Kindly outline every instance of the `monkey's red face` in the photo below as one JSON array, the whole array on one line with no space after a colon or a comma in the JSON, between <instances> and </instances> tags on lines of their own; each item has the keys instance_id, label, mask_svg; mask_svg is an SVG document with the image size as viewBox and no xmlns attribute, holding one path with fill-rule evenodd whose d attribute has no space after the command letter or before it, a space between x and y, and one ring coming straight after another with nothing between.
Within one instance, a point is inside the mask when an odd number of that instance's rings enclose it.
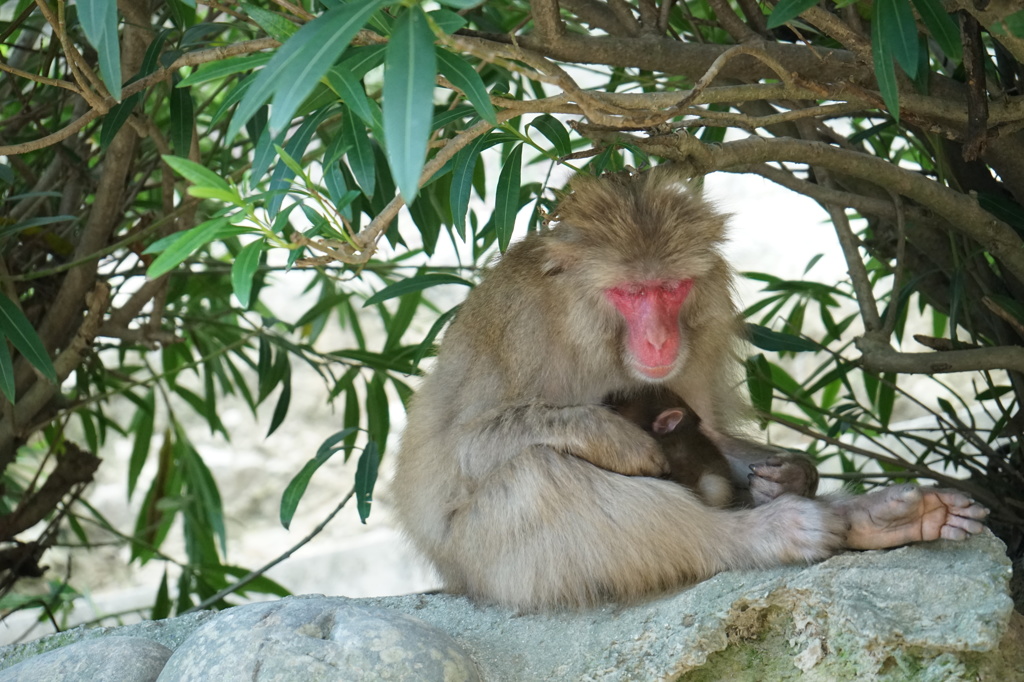
<instances>
[{"instance_id":1,"label":"monkey's red face","mask_svg":"<svg viewBox=\"0 0 1024 682\"><path fill-rule=\"evenodd\" d=\"M693 279L679 280L657 280L624 284L604 290L605 296L615 307L624 318L627 326L626 346L632 361L633 368L645 378L656 380L666 379L676 368L680 347L680 309L689 294L693 284Z\"/></svg>"}]
</instances>

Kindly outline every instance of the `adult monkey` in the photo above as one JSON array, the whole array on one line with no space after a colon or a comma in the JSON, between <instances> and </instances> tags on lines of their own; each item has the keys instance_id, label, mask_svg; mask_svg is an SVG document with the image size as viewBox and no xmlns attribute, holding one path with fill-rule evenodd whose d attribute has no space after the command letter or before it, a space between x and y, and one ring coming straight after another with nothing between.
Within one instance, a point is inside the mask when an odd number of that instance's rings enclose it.
<instances>
[{"instance_id":1,"label":"adult monkey","mask_svg":"<svg viewBox=\"0 0 1024 682\"><path fill-rule=\"evenodd\" d=\"M584 606L604 600L627 600L704 579L720 571L819 560L844 547L883 547L939 537L960 538L979 531L986 510L960 494L901 486L840 503L803 498L817 478L799 458L782 453L755 467L753 489L766 503L753 509L725 510L705 506L690 489L657 478L669 468L655 441L637 426L600 404L606 395L638 392L654 383L678 394L697 412L726 455L739 460L736 484L745 485L747 459L764 459L763 449L727 435L739 412L733 378L738 318L731 296L731 272L718 250L724 238L724 219L667 168L600 178L578 176L557 211L558 225L517 242L469 296L445 336L436 365L410 405L393 487L398 520L414 542L435 564L448 590L525 610Z\"/></svg>"}]
</instances>

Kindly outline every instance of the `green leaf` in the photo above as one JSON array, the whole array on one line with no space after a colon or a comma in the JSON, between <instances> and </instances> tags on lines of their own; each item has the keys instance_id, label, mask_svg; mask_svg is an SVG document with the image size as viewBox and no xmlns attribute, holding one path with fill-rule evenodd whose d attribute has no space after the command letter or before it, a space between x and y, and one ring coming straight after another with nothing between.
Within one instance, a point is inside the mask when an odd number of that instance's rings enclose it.
<instances>
[{"instance_id":1,"label":"green leaf","mask_svg":"<svg viewBox=\"0 0 1024 682\"><path fill-rule=\"evenodd\" d=\"M962 44L959 29L956 22L951 15L946 12L940 0L913 0L914 5L931 34L945 54L955 63L962 61Z\"/></svg>"},{"instance_id":2,"label":"green leaf","mask_svg":"<svg viewBox=\"0 0 1024 682\"><path fill-rule=\"evenodd\" d=\"M899 123L899 93L894 68L892 49L887 43L882 30L882 22L877 21L877 14L879 10L879 4L875 3L876 20L872 22L872 51L875 74L879 86L879 90L887 109L894 119Z\"/></svg>"},{"instance_id":3,"label":"green leaf","mask_svg":"<svg viewBox=\"0 0 1024 682\"><path fill-rule=\"evenodd\" d=\"M570 138L563 124L557 119L549 114L544 114L534 119L529 125L535 129L551 142L556 155L560 157L567 156L572 151Z\"/></svg>"},{"instance_id":4,"label":"green leaf","mask_svg":"<svg viewBox=\"0 0 1024 682\"><path fill-rule=\"evenodd\" d=\"M818 351L819 347L815 342L787 333L777 332L766 327L748 322L746 327L749 338L752 344L758 348L768 351L782 352L786 351L795 352Z\"/></svg>"},{"instance_id":5,"label":"green leaf","mask_svg":"<svg viewBox=\"0 0 1024 682\"><path fill-rule=\"evenodd\" d=\"M225 78L227 76L261 67L268 63L273 54L268 53L257 53L245 56L229 58L201 65L197 70L177 83L176 87L182 88Z\"/></svg>"},{"instance_id":6,"label":"green leaf","mask_svg":"<svg viewBox=\"0 0 1024 682\"><path fill-rule=\"evenodd\" d=\"M494 213L494 222L500 250L504 252L509 245L515 224L515 219L520 207L519 202L521 183L522 143L515 146L502 165L498 180Z\"/></svg>"},{"instance_id":7,"label":"green leaf","mask_svg":"<svg viewBox=\"0 0 1024 682\"><path fill-rule=\"evenodd\" d=\"M458 14L449 10L441 9L436 9L427 13L428 17L446 34L451 34L467 25L467 20Z\"/></svg>"},{"instance_id":8,"label":"green leaf","mask_svg":"<svg viewBox=\"0 0 1024 682\"><path fill-rule=\"evenodd\" d=\"M135 107L140 102L143 93L140 92L133 95L111 108L103 119L102 124L100 138L100 148L106 149L112 141L114 137L128 119Z\"/></svg>"},{"instance_id":9,"label":"green leaf","mask_svg":"<svg viewBox=\"0 0 1024 682\"><path fill-rule=\"evenodd\" d=\"M167 572L165 568L150 615L150 620L159 620L167 618L171 615L171 602L169 594L168 579Z\"/></svg>"},{"instance_id":10,"label":"green leaf","mask_svg":"<svg viewBox=\"0 0 1024 682\"><path fill-rule=\"evenodd\" d=\"M283 387L278 399L266 436L270 437L283 422L287 414L290 405L291 395L291 376L290 365L286 365L286 370L282 379Z\"/></svg>"},{"instance_id":11,"label":"green leaf","mask_svg":"<svg viewBox=\"0 0 1024 682\"><path fill-rule=\"evenodd\" d=\"M344 109L342 114L341 133L343 144L349 147L346 157L353 175L366 197L373 197L376 187L376 165L374 152L366 133L366 129L360 120L348 109Z\"/></svg>"},{"instance_id":12,"label":"green leaf","mask_svg":"<svg viewBox=\"0 0 1024 682\"><path fill-rule=\"evenodd\" d=\"M878 402L878 416L881 426L888 427L893 412L896 390L897 375L893 372L884 374L880 383Z\"/></svg>"},{"instance_id":13,"label":"green leaf","mask_svg":"<svg viewBox=\"0 0 1024 682\"><path fill-rule=\"evenodd\" d=\"M372 126L377 125L381 122L375 120L375 112L359 80L345 70L343 65L330 70L325 78L328 84L353 113L357 116L367 125Z\"/></svg>"},{"instance_id":14,"label":"green leaf","mask_svg":"<svg viewBox=\"0 0 1024 682\"><path fill-rule=\"evenodd\" d=\"M0 390L11 404L15 404L16 390L12 358L7 343L6 335L0 332Z\"/></svg>"},{"instance_id":15,"label":"green leaf","mask_svg":"<svg viewBox=\"0 0 1024 682\"><path fill-rule=\"evenodd\" d=\"M255 241L244 247L236 257L231 269L231 280L234 293L243 309L249 309L254 275L259 265L261 255L266 248L265 241Z\"/></svg>"},{"instance_id":16,"label":"green leaf","mask_svg":"<svg viewBox=\"0 0 1024 682\"><path fill-rule=\"evenodd\" d=\"M454 226L461 238L465 239L465 224L473 183L474 174L480 153L488 146L488 136L481 136L459 151L454 158L454 167L452 181L449 193L449 198Z\"/></svg>"},{"instance_id":17,"label":"green leaf","mask_svg":"<svg viewBox=\"0 0 1024 682\"><path fill-rule=\"evenodd\" d=\"M104 82L113 98L119 102L121 98L122 82L120 51L117 31L118 21L116 0L78 0L79 20L86 37L98 53L99 63Z\"/></svg>"},{"instance_id":18,"label":"green leaf","mask_svg":"<svg viewBox=\"0 0 1024 682\"><path fill-rule=\"evenodd\" d=\"M129 462L128 477L128 498L131 499L138 480L149 453L154 429L155 409L155 396L153 390L149 390L143 399L132 419L129 430L135 437Z\"/></svg>"},{"instance_id":19,"label":"green leaf","mask_svg":"<svg viewBox=\"0 0 1024 682\"><path fill-rule=\"evenodd\" d=\"M818 3L818 0L780 0L772 11L768 18L767 27L771 29L779 27L795 18L802 13Z\"/></svg>"},{"instance_id":20,"label":"green leaf","mask_svg":"<svg viewBox=\"0 0 1024 682\"><path fill-rule=\"evenodd\" d=\"M231 190L227 182L215 173L204 166L184 158L164 154L161 159L174 171L198 187L207 187L230 192Z\"/></svg>"},{"instance_id":21,"label":"green leaf","mask_svg":"<svg viewBox=\"0 0 1024 682\"><path fill-rule=\"evenodd\" d=\"M421 360L432 350L434 341L437 336L445 326L457 313L460 307L457 305L439 316L422 340L417 349L412 361L414 366L418 367Z\"/></svg>"},{"instance_id":22,"label":"green leaf","mask_svg":"<svg viewBox=\"0 0 1024 682\"><path fill-rule=\"evenodd\" d=\"M358 512L361 520L364 525L371 512L372 495L377 476L380 459L378 447L374 441L369 441L358 461L355 484L355 492Z\"/></svg>"},{"instance_id":23,"label":"green leaf","mask_svg":"<svg viewBox=\"0 0 1024 682\"><path fill-rule=\"evenodd\" d=\"M752 406L762 414L770 414L773 400L773 386L771 380L771 366L762 353L748 358L746 364L748 389L750 393Z\"/></svg>"},{"instance_id":24,"label":"green leaf","mask_svg":"<svg viewBox=\"0 0 1024 682\"><path fill-rule=\"evenodd\" d=\"M368 298L363 307L371 306L386 300L442 284L457 284L472 287L473 283L454 275L439 273L426 273L413 276L389 285Z\"/></svg>"},{"instance_id":25,"label":"green leaf","mask_svg":"<svg viewBox=\"0 0 1024 682\"><path fill-rule=\"evenodd\" d=\"M441 47L436 47L435 51L440 71L451 83L465 94L482 118L493 125L497 126L496 113L484 84L477 71L460 56L456 55Z\"/></svg>"},{"instance_id":26,"label":"green leaf","mask_svg":"<svg viewBox=\"0 0 1024 682\"><path fill-rule=\"evenodd\" d=\"M14 234L29 228L75 221L77 217L69 215L57 215L55 216L44 216L35 218L31 218L2 228L0 228L0 237L6 237Z\"/></svg>"},{"instance_id":27,"label":"green leaf","mask_svg":"<svg viewBox=\"0 0 1024 682\"><path fill-rule=\"evenodd\" d=\"M170 136L173 148L180 157L189 154L192 139L194 116L194 107L189 88L182 88L176 87L171 89L169 97L170 125Z\"/></svg>"},{"instance_id":28,"label":"green leaf","mask_svg":"<svg viewBox=\"0 0 1024 682\"><path fill-rule=\"evenodd\" d=\"M152 279L157 278L175 268L201 247L220 237L224 228L229 226L228 217L221 217L206 221L191 229L176 235L176 239L156 258L147 270L147 276ZM152 246L143 253L149 253Z\"/></svg>"},{"instance_id":29,"label":"green leaf","mask_svg":"<svg viewBox=\"0 0 1024 682\"><path fill-rule=\"evenodd\" d=\"M483 0L439 0L440 4L457 9L469 9L483 4Z\"/></svg>"},{"instance_id":30,"label":"green leaf","mask_svg":"<svg viewBox=\"0 0 1024 682\"><path fill-rule=\"evenodd\" d=\"M298 31L299 27L278 14L250 4L242 3L241 7L250 18L272 38L282 43L286 41Z\"/></svg>"},{"instance_id":31,"label":"green leaf","mask_svg":"<svg viewBox=\"0 0 1024 682\"><path fill-rule=\"evenodd\" d=\"M319 449L314 458L310 459L296 475L292 478L282 495L280 506L280 518L282 526L287 529L292 521L298 505L307 488L313 474L333 455L344 448L343 446L335 447L338 443L356 432L357 428L349 427L333 435L324 442Z\"/></svg>"},{"instance_id":32,"label":"green leaf","mask_svg":"<svg viewBox=\"0 0 1024 682\"><path fill-rule=\"evenodd\" d=\"M272 95L274 101L269 124L273 134L285 128L304 99L345 50L352 39L370 17L387 0L358 0L349 4L338 5L303 26L280 48L243 96L228 128L227 139L234 139L242 127Z\"/></svg>"},{"instance_id":33,"label":"green leaf","mask_svg":"<svg viewBox=\"0 0 1024 682\"><path fill-rule=\"evenodd\" d=\"M393 177L406 203L411 204L418 194L420 175L426 158L427 146L430 134L436 64L433 33L429 29L423 10L418 6L407 9L398 19L386 51L383 91L383 115L387 156Z\"/></svg>"},{"instance_id":34,"label":"green leaf","mask_svg":"<svg viewBox=\"0 0 1024 682\"><path fill-rule=\"evenodd\" d=\"M908 0L875 0L873 30L877 27L887 49L892 53L908 75L912 78L916 77L919 61L919 44L914 16Z\"/></svg>"},{"instance_id":35,"label":"green leaf","mask_svg":"<svg viewBox=\"0 0 1024 682\"><path fill-rule=\"evenodd\" d=\"M58 379L51 360L36 331L17 305L9 299L6 295L0 294L0 333L8 338L27 361L49 380L56 383Z\"/></svg>"},{"instance_id":36,"label":"green leaf","mask_svg":"<svg viewBox=\"0 0 1024 682\"><path fill-rule=\"evenodd\" d=\"M188 488L197 511L202 515L203 532L212 531L218 539L222 553L226 553L226 532L224 524L222 503L217 486L212 474L199 454L190 444L186 443L186 454L183 460ZM179 442L184 442L184 433L178 433ZM186 525L188 522L188 515L186 515ZM186 530L186 541L189 534ZM190 558L193 552L189 552Z\"/></svg>"}]
</instances>

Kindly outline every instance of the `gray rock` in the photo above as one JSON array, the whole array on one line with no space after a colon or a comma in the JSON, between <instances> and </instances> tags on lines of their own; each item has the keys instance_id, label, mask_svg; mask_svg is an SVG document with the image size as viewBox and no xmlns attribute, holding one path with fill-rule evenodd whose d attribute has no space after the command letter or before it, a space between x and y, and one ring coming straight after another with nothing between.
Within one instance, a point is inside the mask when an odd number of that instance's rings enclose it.
<instances>
[{"instance_id":1,"label":"gray rock","mask_svg":"<svg viewBox=\"0 0 1024 682\"><path fill-rule=\"evenodd\" d=\"M644 680L679 679L695 682L827 681L888 682L958 682L963 681L1024 682L1024 617L1013 611L1008 589L1010 566L1003 545L988 532L961 543L943 541L884 551L845 553L813 566L724 573L687 590L638 604L550 614L518 614L449 595L418 595L359 600L314 596L241 606L216 614L195 614L177 619L102 630L78 630L0 651L0 667L76 639L130 635L150 638L176 649L158 679L163 682L174 680L442 680ZM45 678L91 682L103 679L90 672L84 677ZM27 661L31 668L46 655Z\"/></svg>"},{"instance_id":2,"label":"gray rock","mask_svg":"<svg viewBox=\"0 0 1024 682\"><path fill-rule=\"evenodd\" d=\"M847 552L815 566L725 572L688 590L635 606L610 606L578 613L512 615L504 609L475 606L461 597L440 595L384 598L362 601L411 614L448 632L473 656L486 680L631 680L682 679L732 682L799 679L828 681L919 680L1024 682L1024 618L1014 612L1006 589L1011 570L1003 544L988 532L963 543L940 541L885 551Z\"/></svg>"},{"instance_id":3,"label":"gray rock","mask_svg":"<svg viewBox=\"0 0 1024 682\"><path fill-rule=\"evenodd\" d=\"M56 634L43 637L30 642L0 647L0 670L6 669L22 661L76 642L114 636L123 637L141 637L158 643L174 651L200 624L216 616L215 612L204 611L185 615L170 619L143 622L117 627L101 627L89 628L81 626Z\"/></svg>"},{"instance_id":4,"label":"gray rock","mask_svg":"<svg viewBox=\"0 0 1024 682\"><path fill-rule=\"evenodd\" d=\"M172 652L169 648L146 638L112 636L104 638L80 641L42 654L0 671L0 682L149 682L156 680Z\"/></svg>"},{"instance_id":5,"label":"gray rock","mask_svg":"<svg viewBox=\"0 0 1024 682\"><path fill-rule=\"evenodd\" d=\"M304 682L368 680L433 680L449 682L469 682L481 679L475 664L447 634L413 617L391 610L360 604L354 600L315 596L284 599L276 602L250 604L225 611L200 628L175 651L159 678L160 682L192 682L197 680L283 682L300 680Z\"/></svg>"}]
</instances>

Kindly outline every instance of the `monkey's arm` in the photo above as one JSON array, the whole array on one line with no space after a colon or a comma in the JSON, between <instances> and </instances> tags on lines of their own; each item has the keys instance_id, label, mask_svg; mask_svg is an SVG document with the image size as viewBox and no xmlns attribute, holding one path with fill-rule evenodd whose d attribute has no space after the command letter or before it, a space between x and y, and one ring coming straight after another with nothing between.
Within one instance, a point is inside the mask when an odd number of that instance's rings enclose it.
<instances>
[{"instance_id":1,"label":"monkey's arm","mask_svg":"<svg viewBox=\"0 0 1024 682\"><path fill-rule=\"evenodd\" d=\"M708 436L719 448L729 461L733 482L741 498L755 506L760 506L786 493L813 498L817 490L819 475L813 463L805 456L733 436L710 432Z\"/></svg>"},{"instance_id":2,"label":"monkey's arm","mask_svg":"<svg viewBox=\"0 0 1024 682\"><path fill-rule=\"evenodd\" d=\"M474 419L461 428L459 456L463 471L473 479L483 477L515 455L533 446L542 446L583 459L601 468L624 475L660 477L669 473L669 464L655 440L638 427L600 405L554 406L539 401L491 410Z\"/></svg>"}]
</instances>

